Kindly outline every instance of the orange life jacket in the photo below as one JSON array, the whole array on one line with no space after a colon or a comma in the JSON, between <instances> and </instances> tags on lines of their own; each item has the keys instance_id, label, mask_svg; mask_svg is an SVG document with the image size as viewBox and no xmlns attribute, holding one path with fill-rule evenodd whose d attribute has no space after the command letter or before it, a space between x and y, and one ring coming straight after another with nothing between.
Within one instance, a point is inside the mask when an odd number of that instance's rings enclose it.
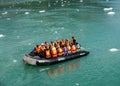
<instances>
[{"instance_id":1,"label":"orange life jacket","mask_svg":"<svg viewBox=\"0 0 120 86\"><path fill-rule=\"evenodd\" d=\"M70 51L71 53L71 48L69 44L67 47L69 53Z\"/></svg>"},{"instance_id":2,"label":"orange life jacket","mask_svg":"<svg viewBox=\"0 0 120 86\"><path fill-rule=\"evenodd\" d=\"M56 58L57 56L57 51L55 47L52 47L51 52L53 58Z\"/></svg>"},{"instance_id":3,"label":"orange life jacket","mask_svg":"<svg viewBox=\"0 0 120 86\"><path fill-rule=\"evenodd\" d=\"M40 53L41 50L40 47L36 47L36 48L35 52L38 53Z\"/></svg>"},{"instance_id":4,"label":"orange life jacket","mask_svg":"<svg viewBox=\"0 0 120 86\"><path fill-rule=\"evenodd\" d=\"M77 46L73 45L72 44L71 51L73 54L76 53L76 47Z\"/></svg>"},{"instance_id":5,"label":"orange life jacket","mask_svg":"<svg viewBox=\"0 0 120 86\"><path fill-rule=\"evenodd\" d=\"M50 50L46 50L46 58L51 58Z\"/></svg>"},{"instance_id":6,"label":"orange life jacket","mask_svg":"<svg viewBox=\"0 0 120 86\"><path fill-rule=\"evenodd\" d=\"M41 47L41 51L44 52L45 51L45 47L43 47L45 46Z\"/></svg>"},{"instance_id":7,"label":"orange life jacket","mask_svg":"<svg viewBox=\"0 0 120 86\"><path fill-rule=\"evenodd\" d=\"M64 54L64 53L62 49L62 48L59 47L58 50L58 56L60 56Z\"/></svg>"}]
</instances>

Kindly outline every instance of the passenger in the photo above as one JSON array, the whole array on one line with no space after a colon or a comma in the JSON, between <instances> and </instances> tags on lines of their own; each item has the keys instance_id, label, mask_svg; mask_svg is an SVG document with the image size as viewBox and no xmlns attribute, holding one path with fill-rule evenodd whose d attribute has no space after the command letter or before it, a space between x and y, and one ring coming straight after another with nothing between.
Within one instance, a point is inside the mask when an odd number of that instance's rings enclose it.
<instances>
[{"instance_id":1,"label":"passenger","mask_svg":"<svg viewBox=\"0 0 120 86\"><path fill-rule=\"evenodd\" d=\"M65 45L63 49L64 52L64 56L67 56L68 54L68 50L66 46Z\"/></svg>"},{"instance_id":2,"label":"passenger","mask_svg":"<svg viewBox=\"0 0 120 86\"><path fill-rule=\"evenodd\" d=\"M52 49L52 47L50 43L49 48L51 51Z\"/></svg>"},{"instance_id":3,"label":"passenger","mask_svg":"<svg viewBox=\"0 0 120 86\"><path fill-rule=\"evenodd\" d=\"M60 42L60 47L63 48L65 44L65 42L63 38Z\"/></svg>"},{"instance_id":4,"label":"passenger","mask_svg":"<svg viewBox=\"0 0 120 86\"><path fill-rule=\"evenodd\" d=\"M57 51L54 45L53 47L52 45L51 49L51 53L53 58L57 58Z\"/></svg>"},{"instance_id":5,"label":"passenger","mask_svg":"<svg viewBox=\"0 0 120 86\"><path fill-rule=\"evenodd\" d=\"M43 44L42 42L41 47L40 57L44 58L45 56L45 48L46 50L44 43Z\"/></svg>"},{"instance_id":6,"label":"passenger","mask_svg":"<svg viewBox=\"0 0 120 86\"><path fill-rule=\"evenodd\" d=\"M41 46L37 45L36 45L34 53L35 55L39 56L39 55L41 51Z\"/></svg>"},{"instance_id":7,"label":"passenger","mask_svg":"<svg viewBox=\"0 0 120 86\"><path fill-rule=\"evenodd\" d=\"M76 52L76 46L74 45L72 45L71 50L72 54L75 54Z\"/></svg>"},{"instance_id":8,"label":"passenger","mask_svg":"<svg viewBox=\"0 0 120 86\"><path fill-rule=\"evenodd\" d=\"M45 53L47 59L51 58L51 56L50 49L47 48L45 52Z\"/></svg>"},{"instance_id":9,"label":"passenger","mask_svg":"<svg viewBox=\"0 0 120 86\"><path fill-rule=\"evenodd\" d=\"M41 51L44 52L45 50L46 49L44 44L42 42L41 47Z\"/></svg>"},{"instance_id":10,"label":"passenger","mask_svg":"<svg viewBox=\"0 0 120 86\"><path fill-rule=\"evenodd\" d=\"M72 46L68 45L67 44L68 54L71 54L71 47Z\"/></svg>"},{"instance_id":11,"label":"passenger","mask_svg":"<svg viewBox=\"0 0 120 86\"><path fill-rule=\"evenodd\" d=\"M73 35L72 38L72 43L71 41L72 45L76 45L77 42L75 37Z\"/></svg>"},{"instance_id":12,"label":"passenger","mask_svg":"<svg viewBox=\"0 0 120 86\"><path fill-rule=\"evenodd\" d=\"M57 50L58 52L58 56L62 56L64 53L62 48L60 46Z\"/></svg>"},{"instance_id":13,"label":"passenger","mask_svg":"<svg viewBox=\"0 0 120 86\"><path fill-rule=\"evenodd\" d=\"M60 41L60 45L61 49L63 46L62 45L62 41Z\"/></svg>"},{"instance_id":14,"label":"passenger","mask_svg":"<svg viewBox=\"0 0 120 86\"><path fill-rule=\"evenodd\" d=\"M56 40L55 46L57 50L60 46L60 43Z\"/></svg>"},{"instance_id":15,"label":"passenger","mask_svg":"<svg viewBox=\"0 0 120 86\"><path fill-rule=\"evenodd\" d=\"M44 44L46 49L49 45L48 42L45 41Z\"/></svg>"},{"instance_id":16,"label":"passenger","mask_svg":"<svg viewBox=\"0 0 120 86\"><path fill-rule=\"evenodd\" d=\"M50 43L51 48L55 46L54 42L51 41L51 45Z\"/></svg>"},{"instance_id":17,"label":"passenger","mask_svg":"<svg viewBox=\"0 0 120 86\"><path fill-rule=\"evenodd\" d=\"M70 45L68 38L67 40L66 38L65 43L66 47L68 45Z\"/></svg>"},{"instance_id":18,"label":"passenger","mask_svg":"<svg viewBox=\"0 0 120 86\"><path fill-rule=\"evenodd\" d=\"M80 51L80 44L78 43L76 43L76 50L79 51Z\"/></svg>"},{"instance_id":19,"label":"passenger","mask_svg":"<svg viewBox=\"0 0 120 86\"><path fill-rule=\"evenodd\" d=\"M29 53L29 55L34 56L36 51L36 47L40 46L38 45L36 45L33 50Z\"/></svg>"}]
</instances>

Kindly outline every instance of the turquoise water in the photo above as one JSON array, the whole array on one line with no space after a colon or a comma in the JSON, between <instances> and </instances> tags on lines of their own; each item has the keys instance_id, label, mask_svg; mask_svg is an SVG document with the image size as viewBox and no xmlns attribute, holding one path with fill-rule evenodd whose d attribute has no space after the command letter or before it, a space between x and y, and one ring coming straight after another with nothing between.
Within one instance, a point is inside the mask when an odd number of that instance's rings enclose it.
<instances>
[{"instance_id":1,"label":"turquoise water","mask_svg":"<svg viewBox=\"0 0 120 86\"><path fill-rule=\"evenodd\" d=\"M0 86L119 86L120 82L120 40L119 36L120 28L120 0L4 0L0 0ZM67 38L71 39L71 36L75 36L80 44L81 44L83 49L90 51L89 55L85 57L71 61L66 62L54 65L43 67L39 67L27 65L23 63L22 59L24 54L30 52L36 44L40 44L45 41L54 41L57 39L59 40L63 38Z\"/></svg>"}]
</instances>

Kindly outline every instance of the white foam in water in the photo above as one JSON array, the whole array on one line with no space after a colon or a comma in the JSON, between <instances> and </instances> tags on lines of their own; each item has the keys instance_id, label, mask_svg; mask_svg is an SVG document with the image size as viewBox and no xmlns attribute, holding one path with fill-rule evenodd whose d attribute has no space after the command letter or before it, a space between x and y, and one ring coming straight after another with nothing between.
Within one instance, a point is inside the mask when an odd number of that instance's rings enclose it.
<instances>
[{"instance_id":1,"label":"white foam in water","mask_svg":"<svg viewBox=\"0 0 120 86\"><path fill-rule=\"evenodd\" d=\"M83 2L83 0L80 0L80 2Z\"/></svg>"},{"instance_id":2,"label":"white foam in water","mask_svg":"<svg viewBox=\"0 0 120 86\"><path fill-rule=\"evenodd\" d=\"M18 60L13 60L14 63L18 62L16 61Z\"/></svg>"},{"instance_id":3,"label":"white foam in water","mask_svg":"<svg viewBox=\"0 0 120 86\"><path fill-rule=\"evenodd\" d=\"M6 11L7 12L3 12L2 15L5 15L9 13Z\"/></svg>"},{"instance_id":4,"label":"white foam in water","mask_svg":"<svg viewBox=\"0 0 120 86\"><path fill-rule=\"evenodd\" d=\"M5 35L1 34L0 33L0 38L5 37Z\"/></svg>"},{"instance_id":5,"label":"white foam in water","mask_svg":"<svg viewBox=\"0 0 120 86\"><path fill-rule=\"evenodd\" d=\"M17 36L17 39L21 38L19 37L21 36Z\"/></svg>"},{"instance_id":6,"label":"white foam in water","mask_svg":"<svg viewBox=\"0 0 120 86\"><path fill-rule=\"evenodd\" d=\"M45 68L43 69L38 70L41 71L39 72L45 71L51 68Z\"/></svg>"},{"instance_id":7,"label":"white foam in water","mask_svg":"<svg viewBox=\"0 0 120 86\"><path fill-rule=\"evenodd\" d=\"M28 13L30 12L25 12L26 15L30 14Z\"/></svg>"},{"instance_id":8,"label":"white foam in water","mask_svg":"<svg viewBox=\"0 0 120 86\"><path fill-rule=\"evenodd\" d=\"M42 13L46 11L45 10L41 10L38 12Z\"/></svg>"},{"instance_id":9,"label":"white foam in water","mask_svg":"<svg viewBox=\"0 0 120 86\"><path fill-rule=\"evenodd\" d=\"M31 43L28 43L28 45L31 45Z\"/></svg>"},{"instance_id":10,"label":"white foam in water","mask_svg":"<svg viewBox=\"0 0 120 86\"><path fill-rule=\"evenodd\" d=\"M76 83L76 86L79 86L79 83Z\"/></svg>"},{"instance_id":11,"label":"white foam in water","mask_svg":"<svg viewBox=\"0 0 120 86\"><path fill-rule=\"evenodd\" d=\"M105 8L102 10L107 11L112 11L114 9L111 7L109 8Z\"/></svg>"},{"instance_id":12,"label":"white foam in water","mask_svg":"<svg viewBox=\"0 0 120 86\"><path fill-rule=\"evenodd\" d=\"M114 15L116 13L112 11L107 13L109 15Z\"/></svg>"},{"instance_id":13,"label":"white foam in water","mask_svg":"<svg viewBox=\"0 0 120 86\"><path fill-rule=\"evenodd\" d=\"M116 48L112 48L108 50L111 52L115 52L120 50Z\"/></svg>"},{"instance_id":14,"label":"white foam in water","mask_svg":"<svg viewBox=\"0 0 120 86\"><path fill-rule=\"evenodd\" d=\"M62 7L64 7L64 4L61 4Z\"/></svg>"},{"instance_id":15,"label":"white foam in water","mask_svg":"<svg viewBox=\"0 0 120 86\"><path fill-rule=\"evenodd\" d=\"M55 35L56 34L59 32L55 31Z\"/></svg>"},{"instance_id":16,"label":"white foam in water","mask_svg":"<svg viewBox=\"0 0 120 86\"><path fill-rule=\"evenodd\" d=\"M77 9L75 10L78 12L81 10Z\"/></svg>"}]
</instances>

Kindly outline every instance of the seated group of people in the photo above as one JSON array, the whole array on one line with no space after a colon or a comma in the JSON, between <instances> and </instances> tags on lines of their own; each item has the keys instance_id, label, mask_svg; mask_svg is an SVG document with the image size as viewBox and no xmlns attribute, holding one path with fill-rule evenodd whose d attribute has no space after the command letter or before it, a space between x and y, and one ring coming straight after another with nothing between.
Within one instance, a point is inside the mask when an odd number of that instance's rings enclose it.
<instances>
[{"instance_id":1,"label":"seated group of people","mask_svg":"<svg viewBox=\"0 0 120 86\"><path fill-rule=\"evenodd\" d=\"M74 54L81 49L80 48L79 42L78 44L75 37L72 37L72 39L70 42L67 38L66 40L62 39L61 41L56 40L55 44L54 42L51 42L49 45L48 42L45 41L45 42L40 45L36 45L36 46L32 52L35 54L33 55L39 56L43 58L56 58L60 56L65 56L69 54Z\"/></svg>"}]
</instances>

